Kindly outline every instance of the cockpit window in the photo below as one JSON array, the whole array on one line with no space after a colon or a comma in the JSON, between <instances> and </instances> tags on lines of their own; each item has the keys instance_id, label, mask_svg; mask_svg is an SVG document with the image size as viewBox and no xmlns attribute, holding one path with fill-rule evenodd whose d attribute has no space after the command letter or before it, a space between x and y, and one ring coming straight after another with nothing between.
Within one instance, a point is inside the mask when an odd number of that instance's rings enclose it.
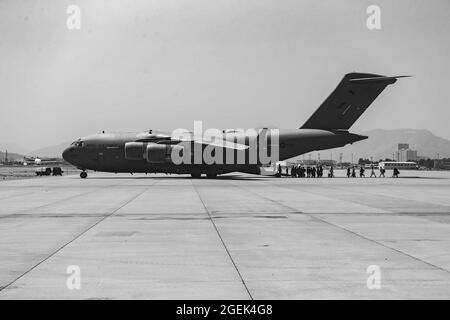
<instances>
[{"instance_id":1,"label":"cockpit window","mask_svg":"<svg viewBox=\"0 0 450 320\"><path fill-rule=\"evenodd\" d=\"M84 146L84 142L81 140L78 140L74 141L71 145L71 146L82 147Z\"/></svg>"}]
</instances>

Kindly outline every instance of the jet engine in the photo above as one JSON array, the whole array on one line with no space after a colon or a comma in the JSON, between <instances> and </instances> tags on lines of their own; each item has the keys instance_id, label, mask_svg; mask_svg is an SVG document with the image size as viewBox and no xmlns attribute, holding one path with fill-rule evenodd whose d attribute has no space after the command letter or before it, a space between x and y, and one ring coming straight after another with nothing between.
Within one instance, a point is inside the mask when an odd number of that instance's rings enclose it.
<instances>
[{"instance_id":1,"label":"jet engine","mask_svg":"<svg viewBox=\"0 0 450 320\"><path fill-rule=\"evenodd\" d=\"M142 160L144 159L145 149L145 144L142 142L129 142L125 144L125 158L128 160Z\"/></svg>"},{"instance_id":2,"label":"jet engine","mask_svg":"<svg viewBox=\"0 0 450 320\"><path fill-rule=\"evenodd\" d=\"M150 163L168 163L172 162L171 156L173 152L181 157L183 156L183 147L178 145L163 144L140 142L129 142L125 144L125 158L128 160L142 160L146 159Z\"/></svg>"},{"instance_id":3,"label":"jet engine","mask_svg":"<svg viewBox=\"0 0 450 320\"><path fill-rule=\"evenodd\" d=\"M161 144L153 143L147 143L146 156L147 162L152 163L172 163L171 155L173 151L182 158L183 147L178 145Z\"/></svg>"}]
</instances>

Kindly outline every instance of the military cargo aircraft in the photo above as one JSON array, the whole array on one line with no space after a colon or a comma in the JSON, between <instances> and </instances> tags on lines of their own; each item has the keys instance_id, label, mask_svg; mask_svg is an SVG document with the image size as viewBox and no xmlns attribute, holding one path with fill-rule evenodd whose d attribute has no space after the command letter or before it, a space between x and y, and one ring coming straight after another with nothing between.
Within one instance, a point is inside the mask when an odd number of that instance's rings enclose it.
<instances>
[{"instance_id":1,"label":"military cargo aircraft","mask_svg":"<svg viewBox=\"0 0 450 320\"><path fill-rule=\"evenodd\" d=\"M233 172L260 174L263 165L273 164L273 159L282 160L313 151L341 147L369 137L347 131L386 87L404 76L387 76L365 73L350 73L345 75L335 89L304 124L299 129L276 130L264 128L253 134L237 130L223 130L223 136L218 140L217 136L213 139L198 136L186 131L184 135L165 133L153 130L139 133L100 133L76 140L63 152L63 158L81 170L80 177L87 178L86 170L90 170L106 172L149 173L157 172L181 174L189 174L194 178L198 178L204 173L210 178L214 178L218 175ZM207 161L203 158L196 162L193 148L202 152L209 149L211 155L223 161ZM262 161L261 149L267 149L270 156L269 163ZM258 141L256 157L251 155L251 141ZM174 161L174 154L185 156L188 161ZM267 141L261 145L263 135Z\"/></svg>"}]
</instances>

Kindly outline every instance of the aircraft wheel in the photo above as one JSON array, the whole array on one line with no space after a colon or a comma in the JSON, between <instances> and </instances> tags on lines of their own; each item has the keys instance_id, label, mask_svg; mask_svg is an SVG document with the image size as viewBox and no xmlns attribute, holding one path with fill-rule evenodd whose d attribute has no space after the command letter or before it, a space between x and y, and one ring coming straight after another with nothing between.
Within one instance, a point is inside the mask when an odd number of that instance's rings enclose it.
<instances>
[{"instance_id":1,"label":"aircraft wheel","mask_svg":"<svg viewBox=\"0 0 450 320\"><path fill-rule=\"evenodd\" d=\"M217 178L217 174L207 174L207 176L209 179L213 179Z\"/></svg>"},{"instance_id":2,"label":"aircraft wheel","mask_svg":"<svg viewBox=\"0 0 450 320\"><path fill-rule=\"evenodd\" d=\"M80 177L83 179L87 178L87 173L84 171L80 173Z\"/></svg>"},{"instance_id":3,"label":"aircraft wheel","mask_svg":"<svg viewBox=\"0 0 450 320\"><path fill-rule=\"evenodd\" d=\"M191 177L195 179L197 179L201 177L201 174L199 173L191 173Z\"/></svg>"}]
</instances>

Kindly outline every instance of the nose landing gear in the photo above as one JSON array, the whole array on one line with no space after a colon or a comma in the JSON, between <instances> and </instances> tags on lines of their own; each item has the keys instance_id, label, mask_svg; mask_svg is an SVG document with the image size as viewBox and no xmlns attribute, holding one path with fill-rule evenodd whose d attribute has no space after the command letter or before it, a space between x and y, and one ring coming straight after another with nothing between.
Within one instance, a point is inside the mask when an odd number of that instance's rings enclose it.
<instances>
[{"instance_id":1,"label":"nose landing gear","mask_svg":"<svg viewBox=\"0 0 450 320\"><path fill-rule=\"evenodd\" d=\"M87 178L87 172L83 171L80 173L80 178L84 179Z\"/></svg>"}]
</instances>

